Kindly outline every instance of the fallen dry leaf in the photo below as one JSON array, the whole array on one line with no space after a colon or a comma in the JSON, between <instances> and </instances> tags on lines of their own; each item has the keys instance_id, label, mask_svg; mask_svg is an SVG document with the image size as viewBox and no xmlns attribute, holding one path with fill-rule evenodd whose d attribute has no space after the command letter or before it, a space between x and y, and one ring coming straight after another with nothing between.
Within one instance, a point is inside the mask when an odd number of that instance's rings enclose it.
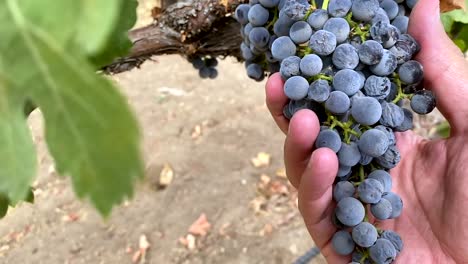
<instances>
[{"instance_id":1,"label":"fallen dry leaf","mask_svg":"<svg viewBox=\"0 0 468 264\"><path fill-rule=\"evenodd\" d=\"M261 231L260 229L259 235L262 236L268 235L272 233L273 231L273 225L269 223L267 223L262 229Z\"/></svg>"},{"instance_id":2,"label":"fallen dry leaf","mask_svg":"<svg viewBox=\"0 0 468 264\"><path fill-rule=\"evenodd\" d=\"M276 170L276 176L282 178L287 178L286 171L284 167L282 168L280 168Z\"/></svg>"},{"instance_id":3,"label":"fallen dry leaf","mask_svg":"<svg viewBox=\"0 0 468 264\"><path fill-rule=\"evenodd\" d=\"M145 235L141 235L139 241L139 247L141 250L145 250L146 251L150 246L149 242L148 241L146 236Z\"/></svg>"},{"instance_id":4,"label":"fallen dry leaf","mask_svg":"<svg viewBox=\"0 0 468 264\"><path fill-rule=\"evenodd\" d=\"M193 130L191 135L192 139L195 139L201 136L202 132L201 126L200 125L196 125Z\"/></svg>"},{"instance_id":5,"label":"fallen dry leaf","mask_svg":"<svg viewBox=\"0 0 468 264\"><path fill-rule=\"evenodd\" d=\"M256 214L266 213L267 202L266 198L263 196L258 196L251 201L249 202L249 206L253 209Z\"/></svg>"},{"instance_id":6,"label":"fallen dry leaf","mask_svg":"<svg viewBox=\"0 0 468 264\"><path fill-rule=\"evenodd\" d=\"M257 154L257 157L251 159L251 161L254 167L256 167L256 168L268 166L270 163L271 155L267 153L263 152L261 152Z\"/></svg>"},{"instance_id":7,"label":"fallen dry leaf","mask_svg":"<svg viewBox=\"0 0 468 264\"><path fill-rule=\"evenodd\" d=\"M172 169L170 165L166 163L161 171L159 179L159 183L158 183L161 188L165 188L166 187L172 182L174 175L173 169Z\"/></svg>"},{"instance_id":8,"label":"fallen dry leaf","mask_svg":"<svg viewBox=\"0 0 468 264\"><path fill-rule=\"evenodd\" d=\"M141 251L136 251L133 256L132 258L132 262L135 263L139 262L140 259L142 255Z\"/></svg>"},{"instance_id":9,"label":"fallen dry leaf","mask_svg":"<svg viewBox=\"0 0 468 264\"><path fill-rule=\"evenodd\" d=\"M199 217L189 228L188 232L194 235L196 235L205 236L210 229L211 228L211 224L209 223L205 214L203 212Z\"/></svg>"},{"instance_id":10,"label":"fallen dry leaf","mask_svg":"<svg viewBox=\"0 0 468 264\"><path fill-rule=\"evenodd\" d=\"M185 237L183 237L179 238L179 243L180 243L190 250L191 250L195 249L196 241L196 237L190 234L189 234Z\"/></svg>"},{"instance_id":11,"label":"fallen dry leaf","mask_svg":"<svg viewBox=\"0 0 468 264\"><path fill-rule=\"evenodd\" d=\"M465 9L466 8L465 4L465 0L441 0L440 2L440 6L441 12L446 12L451 11L457 9Z\"/></svg>"},{"instance_id":12,"label":"fallen dry leaf","mask_svg":"<svg viewBox=\"0 0 468 264\"><path fill-rule=\"evenodd\" d=\"M280 181L276 180L274 181L272 181L270 185L270 192L274 194L288 194L289 192L288 187Z\"/></svg>"},{"instance_id":13,"label":"fallen dry leaf","mask_svg":"<svg viewBox=\"0 0 468 264\"><path fill-rule=\"evenodd\" d=\"M261 183L265 185L269 184L271 180L271 179L268 175L264 174L261 174L260 179Z\"/></svg>"},{"instance_id":14,"label":"fallen dry leaf","mask_svg":"<svg viewBox=\"0 0 468 264\"><path fill-rule=\"evenodd\" d=\"M137 262L141 263L145 263L146 259L146 253L150 245L147 239L146 235L141 235L139 239L139 250L135 252L132 258L133 263L137 263Z\"/></svg>"},{"instance_id":15,"label":"fallen dry leaf","mask_svg":"<svg viewBox=\"0 0 468 264\"><path fill-rule=\"evenodd\" d=\"M77 213L69 213L67 214L62 217L62 221L67 222L74 222L80 219L80 215Z\"/></svg>"}]
</instances>

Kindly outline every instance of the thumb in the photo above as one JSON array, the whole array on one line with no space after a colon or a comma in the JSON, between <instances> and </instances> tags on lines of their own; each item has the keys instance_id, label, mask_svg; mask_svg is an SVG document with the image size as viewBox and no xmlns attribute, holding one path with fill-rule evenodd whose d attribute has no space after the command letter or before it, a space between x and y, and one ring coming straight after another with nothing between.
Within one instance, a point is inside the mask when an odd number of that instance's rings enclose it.
<instances>
[{"instance_id":1,"label":"thumb","mask_svg":"<svg viewBox=\"0 0 468 264\"><path fill-rule=\"evenodd\" d=\"M445 32L440 19L440 8L438 0L420 0L413 10L410 18L409 33L421 44L421 49L416 58L424 67L425 84L426 88L432 90L436 96L438 108L451 124L454 132L464 130L468 125L465 118L468 112L468 104L465 103L468 99L468 69L467 62L458 47L454 45Z\"/></svg>"},{"instance_id":2,"label":"thumb","mask_svg":"<svg viewBox=\"0 0 468 264\"><path fill-rule=\"evenodd\" d=\"M334 211L334 203L332 199L332 186L336 176L338 168L338 162L336 154L332 150L325 148L320 148L315 150L312 154L306 169L301 177L298 192L298 203L299 209L304 219L306 226L316 245L320 248L321 252L326 258L328 263L348 263L350 258L337 255L332 247L331 239L336 231L336 227L332 223L331 217Z\"/></svg>"}]
</instances>

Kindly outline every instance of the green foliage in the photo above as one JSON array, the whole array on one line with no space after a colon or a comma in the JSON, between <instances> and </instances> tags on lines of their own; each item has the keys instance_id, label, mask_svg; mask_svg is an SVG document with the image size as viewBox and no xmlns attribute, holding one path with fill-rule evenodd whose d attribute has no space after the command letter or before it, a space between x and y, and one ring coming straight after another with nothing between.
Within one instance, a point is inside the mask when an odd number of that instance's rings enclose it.
<instances>
[{"instance_id":1,"label":"green foliage","mask_svg":"<svg viewBox=\"0 0 468 264\"><path fill-rule=\"evenodd\" d=\"M468 12L464 10L456 10L449 12L441 14L441 19L444 26L445 30L452 39L457 46L465 53L468 49ZM465 5L468 9L468 0L465 0Z\"/></svg>"},{"instance_id":2,"label":"green foliage","mask_svg":"<svg viewBox=\"0 0 468 264\"><path fill-rule=\"evenodd\" d=\"M444 138L448 138L450 135L450 126L447 121L444 121L436 127L437 134L442 137Z\"/></svg>"},{"instance_id":3,"label":"green foliage","mask_svg":"<svg viewBox=\"0 0 468 264\"><path fill-rule=\"evenodd\" d=\"M39 107L44 116L46 141L60 174L71 176L75 191L79 197L89 198L100 212L105 215L109 214L113 205L132 195L134 182L143 175L140 148L140 136L137 122L125 99L109 80L95 73L99 66L128 51L130 43L126 34L135 22L137 0L60 0L2 0L0 4L0 91L0 175L0 194L4 194L14 204L20 199L32 200L30 186L36 171L36 160L33 143L23 114L31 109L26 106L33 103Z\"/></svg>"},{"instance_id":4,"label":"green foliage","mask_svg":"<svg viewBox=\"0 0 468 264\"><path fill-rule=\"evenodd\" d=\"M466 10L456 10L449 12L444 13L441 15L441 19L444 26L446 32L456 45L460 48L462 52L468 52L468 0L465 0L465 4ZM437 132L440 136L445 138L449 137L450 131L450 126L447 121L445 121L437 127Z\"/></svg>"}]
</instances>

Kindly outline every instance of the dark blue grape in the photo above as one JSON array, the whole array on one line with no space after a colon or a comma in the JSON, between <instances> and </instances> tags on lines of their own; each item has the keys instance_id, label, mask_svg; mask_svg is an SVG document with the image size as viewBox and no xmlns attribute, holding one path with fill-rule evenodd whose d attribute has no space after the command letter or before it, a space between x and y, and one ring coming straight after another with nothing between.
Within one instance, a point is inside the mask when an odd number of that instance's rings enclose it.
<instances>
[{"instance_id":1,"label":"dark blue grape","mask_svg":"<svg viewBox=\"0 0 468 264\"><path fill-rule=\"evenodd\" d=\"M347 255L351 254L354 249L355 245L353 240L351 236L348 232L344 231L337 231L332 238L332 245L336 253L340 255Z\"/></svg>"},{"instance_id":2,"label":"dark blue grape","mask_svg":"<svg viewBox=\"0 0 468 264\"><path fill-rule=\"evenodd\" d=\"M302 20L304 19L311 5L307 2L309 1L293 0L287 0L282 9L281 10L283 13L293 20L297 21Z\"/></svg>"},{"instance_id":3,"label":"dark blue grape","mask_svg":"<svg viewBox=\"0 0 468 264\"><path fill-rule=\"evenodd\" d=\"M338 202L342 199L346 197L350 197L354 196L355 191L355 187L354 186L351 182L347 181L341 181L336 184L333 189L333 197L336 202Z\"/></svg>"},{"instance_id":4,"label":"dark blue grape","mask_svg":"<svg viewBox=\"0 0 468 264\"><path fill-rule=\"evenodd\" d=\"M323 28L323 26L328 19L328 14L326 10L320 9L316 9L309 16L307 21L312 28L316 30L319 30Z\"/></svg>"},{"instance_id":5,"label":"dark blue grape","mask_svg":"<svg viewBox=\"0 0 468 264\"><path fill-rule=\"evenodd\" d=\"M398 72L400 80L406 84L415 84L421 82L423 78L423 67L420 62L413 60L411 60L404 63L399 67Z\"/></svg>"},{"instance_id":6,"label":"dark blue grape","mask_svg":"<svg viewBox=\"0 0 468 264\"><path fill-rule=\"evenodd\" d=\"M399 11L398 4L393 0L383 0L380 4L381 8L383 8L387 14L389 19L392 20L397 16Z\"/></svg>"},{"instance_id":7,"label":"dark blue grape","mask_svg":"<svg viewBox=\"0 0 468 264\"><path fill-rule=\"evenodd\" d=\"M381 166L386 169L391 169L395 167L399 162L401 158L400 154L398 150L395 145L390 145L386 152L382 156L378 157L375 159L377 163Z\"/></svg>"},{"instance_id":8,"label":"dark blue grape","mask_svg":"<svg viewBox=\"0 0 468 264\"><path fill-rule=\"evenodd\" d=\"M403 204L402 200L400 196L392 192L390 192L388 193L383 195L382 198L387 200L391 203L392 207L392 213L390 217L391 219L396 218L400 216L403 208Z\"/></svg>"},{"instance_id":9,"label":"dark blue grape","mask_svg":"<svg viewBox=\"0 0 468 264\"><path fill-rule=\"evenodd\" d=\"M360 152L358 146L355 142L351 142L348 144L343 142L340 149L337 154L338 156L339 164L341 164L347 166L354 166L359 163L360 159Z\"/></svg>"},{"instance_id":10,"label":"dark blue grape","mask_svg":"<svg viewBox=\"0 0 468 264\"><path fill-rule=\"evenodd\" d=\"M300 64L300 68L301 72L304 76L309 77L314 76L320 73L323 67L323 63L320 57L314 54L308 54L301 59Z\"/></svg>"},{"instance_id":11,"label":"dark blue grape","mask_svg":"<svg viewBox=\"0 0 468 264\"><path fill-rule=\"evenodd\" d=\"M331 92L331 88L327 81L323 80L316 80L310 85L309 90L307 95L307 99L310 100L320 103L324 102L328 99Z\"/></svg>"},{"instance_id":12,"label":"dark blue grape","mask_svg":"<svg viewBox=\"0 0 468 264\"><path fill-rule=\"evenodd\" d=\"M354 227L352 231L352 237L354 242L361 247L367 248L371 246L376 242L378 235L376 228L371 224L367 222L361 222L361 223Z\"/></svg>"},{"instance_id":13,"label":"dark blue grape","mask_svg":"<svg viewBox=\"0 0 468 264\"><path fill-rule=\"evenodd\" d=\"M335 153L339 151L341 147L342 142L341 141L340 135L335 131L330 129L326 129L321 131L320 131L315 142L316 149L317 148L325 147L334 151Z\"/></svg>"},{"instance_id":14,"label":"dark blue grape","mask_svg":"<svg viewBox=\"0 0 468 264\"><path fill-rule=\"evenodd\" d=\"M350 32L350 27L348 22L343 18L331 18L323 25L323 30L325 30L334 34L336 38L336 42L338 43L342 43L343 42L347 39Z\"/></svg>"},{"instance_id":15,"label":"dark blue grape","mask_svg":"<svg viewBox=\"0 0 468 264\"><path fill-rule=\"evenodd\" d=\"M380 8L378 0L354 0L353 3L351 10L352 13L354 18L358 20L366 22L371 20L375 15L378 9Z\"/></svg>"},{"instance_id":16,"label":"dark blue grape","mask_svg":"<svg viewBox=\"0 0 468 264\"><path fill-rule=\"evenodd\" d=\"M364 218L365 214L365 210L363 204L358 200L352 197L345 197L338 202L336 209L336 216L339 221L345 225L352 227L358 225Z\"/></svg>"},{"instance_id":17,"label":"dark blue grape","mask_svg":"<svg viewBox=\"0 0 468 264\"><path fill-rule=\"evenodd\" d=\"M381 199L384 192L384 188L380 182L374 179L370 179L368 178L361 182L357 189L357 193L361 201L365 203L373 204L378 203Z\"/></svg>"},{"instance_id":18,"label":"dark blue grape","mask_svg":"<svg viewBox=\"0 0 468 264\"><path fill-rule=\"evenodd\" d=\"M409 110L405 108L403 108L404 116L404 120L400 126L395 127L395 130L399 132L403 132L409 130L411 130L413 127L413 113Z\"/></svg>"},{"instance_id":19,"label":"dark blue grape","mask_svg":"<svg viewBox=\"0 0 468 264\"><path fill-rule=\"evenodd\" d=\"M395 248L397 252L397 254L401 252L403 248L403 242L399 234L393 231L389 230L385 230L381 235L381 238L389 240L393 245Z\"/></svg>"},{"instance_id":20,"label":"dark blue grape","mask_svg":"<svg viewBox=\"0 0 468 264\"><path fill-rule=\"evenodd\" d=\"M380 120L382 113L382 108L380 104L377 99L370 97L358 97L353 100L351 108L351 114L356 122L362 125L372 125L376 123Z\"/></svg>"},{"instance_id":21,"label":"dark blue grape","mask_svg":"<svg viewBox=\"0 0 468 264\"><path fill-rule=\"evenodd\" d=\"M333 52L332 60L334 65L339 69L352 69L356 68L359 63L359 57L356 49L350 44L345 43L338 46L337 46L334 53Z\"/></svg>"},{"instance_id":22,"label":"dark blue grape","mask_svg":"<svg viewBox=\"0 0 468 264\"><path fill-rule=\"evenodd\" d=\"M370 27L370 32L372 39L380 43L381 43L384 48L391 48L396 42L400 37L400 33L398 29L394 26L389 23L381 21L378 22L374 24L373 24L371 28Z\"/></svg>"},{"instance_id":23,"label":"dark blue grape","mask_svg":"<svg viewBox=\"0 0 468 264\"><path fill-rule=\"evenodd\" d=\"M326 56L331 54L335 50L337 42L336 36L332 33L324 30L319 30L313 34L309 42L309 47L317 54L322 56Z\"/></svg>"},{"instance_id":24,"label":"dark blue grape","mask_svg":"<svg viewBox=\"0 0 468 264\"><path fill-rule=\"evenodd\" d=\"M328 12L331 16L336 17L345 17L350 10L352 5L352 1L350 0L330 0L328 6Z\"/></svg>"},{"instance_id":25,"label":"dark blue grape","mask_svg":"<svg viewBox=\"0 0 468 264\"><path fill-rule=\"evenodd\" d=\"M247 76L255 80L259 81L263 80L264 76L264 72L261 66L257 64L253 63L247 66Z\"/></svg>"},{"instance_id":26,"label":"dark blue grape","mask_svg":"<svg viewBox=\"0 0 468 264\"><path fill-rule=\"evenodd\" d=\"M393 103L389 103L385 101L381 102L382 110L382 116L380 120L380 123L385 126L389 127L394 128L401 125L403 123L404 119L404 113L401 107Z\"/></svg>"},{"instance_id":27,"label":"dark blue grape","mask_svg":"<svg viewBox=\"0 0 468 264\"><path fill-rule=\"evenodd\" d=\"M246 4L242 4L238 6L235 11L235 17L238 22L242 25L244 25L248 23L248 14L250 7L250 5Z\"/></svg>"},{"instance_id":28,"label":"dark blue grape","mask_svg":"<svg viewBox=\"0 0 468 264\"><path fill-rule=\"evenodd\" d=\"M290 56L282 60L280 70L281 75L285 80L293 76L301 75L300 74L300 63L301 59L299 57L295 56Z\"/></svg>"},{"instance_id":29,"label":"dark blue grape","mask_svg":"<svg viewBox=\"0 0 468 264\"><path fill-rule=\"evenodd\" d=\"M261 5L260 4L256 4L252 6L251 6L248 12L248 20L252 26L261 26L265 25L268 21L269 17L269 11Z\"/></svg>"},{"instance_id":30,"label":"dark blue grape","mask_svg":"<svg viewBox=\"0 0 468 264\"><path fill-rule=\"evenodd\" d=\"M409 18L405 16L397 16L392 22L391 24L397 28L398 28L399 31L404 34L407 33L408 26L409 22Z\"/></svg>"},{"instance_id":31,"label":"dark blue grape","mask_svg":"<svg viewBox=\"0 0 468 264\"><path fill-rule=\"evenodd\" d=\"M260 49L263 48L267 47L270 35L268 31L265 27L255 27L250 31L249 36L250 43L254 45L255 47Z\"/></svg>"},{"instance_id":32,"label":"dark blue grape","mask_svg":"<svg viewBox=\"0 0 468 264\"><path fill-rule=\"evenodd\" d=\"M331 92L329 97L325 102L325 108L329 111L335 114L344 114L349 109L350 105L350 100L348 96L343 92L339 91L335 91Z\"/></svg>"},{"instance_id":33,"label":"dark blue grape","mask_svg":"<svg viewBox=\"0 0 468 264\"><path fill-rule=\"evenodd\" d=\"M390 218L392 212L392 208L391 204L388 200L384 199L381 199L378 203L374 204L371 204L371 212L374 217L379 220L386 220Z\"/></svg>"},{"instance_id":34,"label":"dark blue grape","mask_svg":"<svg viewBox=\"0 0 468 264\"><path fill-rule=\"evenodd\" d=\"M353 95L363 87L363 84L361 78L357 72L353 70L349 69L345 69L338 71L335 75L333 79L333 87L336 91L340 91L344 93L349 96Z\"/></svg>"},{"instance_id":35,"label":"dark blue grape","mask_svg":"<svg viewBox=\"0 0 468 264\"><path fill-rule=\"evenodd\" d=\"M307 42L310 38L311 37L313 32L311 27L307 22L303 21L296 21L291 27L289 33L290 38L297 44L301 44Z\"/></svg>"},{"instance_id":36,"label":"dark blue grape","mask_svg":"<svg viewBox=\"0 0 468 264\"><path fill-rule=\"evenodd\" d=\"M265 7L268 8L272 8L278 5L279 4L279 0L259 0L260 4Z\"/></svg>"},{"instance_id":37,"label":"dark blue grape","mask_svg":"<svg viewBox=\"0 0 468 264\"><path fill-rule=\"evenodd\" d=\"M381 264L392 263L394 259L395 260L397 253L393 245L389 240L385 239L379 238L374 245L370 247L369 252L371 259L377 263L383 263Z\"/></svg>"},{"instance_id":38,"label":"dark blue grape","mask_svg":"<svg viewBox=\"0 0 468 264\"><path fill-rule=\"evenodd\" d=\"M358 51L359 58L361 62L367 65L374 65L380 62L383 56L384 50L381 44L376 41L372 40L368 40L363 43L363 44L359 46Z\"/></svg>"},{"instance_id":39,"label":"dark blue grape","mask_svg":"<svg viewBox=\"0 0 468 264\"><path fill-rule=\"evenodd\" d=\"M271 51L274 58L280 61L290 56L294 56L296 52L296 46L292 40L288 37L284 36L278 38L272 43L272 47Z\"/></svg>"},{"instance_id":40,"label":"dark blue grape","mask_svg":"<svg viewBox=\"0 0 468 264\"><path fill-rule=\"evenodd\" d=\"M287 97L293 100L299 100L305 98L307 95L309 87L309 85L308 81L304 78L300 76L294 76L288 79L287 79L284 85L284 92Z\"/></svg>"},{"instance_id":41,"label":"dark blue grape","mask_svg":"<svg viewBox=\"0 0 468 264\"><path fill-rule=\"evenodd\" d=\"M391 191L392 185L392 181L391 177L389 173L383 170L373 170L368 176L368 178L377 180L382 184L384 188L384 192L387 193Z\"/></svg>"}]
</instances>

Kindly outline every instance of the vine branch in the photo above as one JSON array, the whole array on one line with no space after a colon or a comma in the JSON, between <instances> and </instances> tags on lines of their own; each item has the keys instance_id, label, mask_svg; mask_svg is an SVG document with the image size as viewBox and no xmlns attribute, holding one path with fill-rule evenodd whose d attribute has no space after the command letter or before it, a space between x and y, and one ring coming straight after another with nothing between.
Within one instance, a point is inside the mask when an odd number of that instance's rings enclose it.
<instances>
[{"instance_id":1,"label":"vine branch","mask_svg":"<svg viewBox=\"0 0 468 264\"><path fill-rule=\"evenodd\" d=\"M242 41L240 33L240 26L236 20L232 16L235 9L244 0L226 0L222 1L214 0L195 0L191 2L178 2L171 5L163 10L159 9L155 12L153 12L154 22L150 25L132 30L128 33L133 45L133 46L128 56L116 59L113 63L103 68L106 73L119 73L139 66L145 61L155 55L172 54L179 54L188 57L199 55L208 55L225 57L228 56L233 56L242 61L239 47Z\"/></svg>"}]
</instances>

